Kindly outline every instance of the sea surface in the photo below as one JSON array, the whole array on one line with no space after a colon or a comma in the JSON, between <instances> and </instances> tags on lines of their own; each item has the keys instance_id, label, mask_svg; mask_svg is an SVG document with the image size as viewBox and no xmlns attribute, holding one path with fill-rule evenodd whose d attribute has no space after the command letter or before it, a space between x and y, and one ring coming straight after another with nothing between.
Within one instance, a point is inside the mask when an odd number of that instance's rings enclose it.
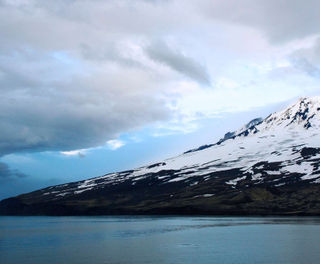
<instances>
[{"instance_id":1,"label":"sea surface","mask_svg":"<svg viewBox=\"0 0 320 264\"><path fill-rule=\"evenodd\" d=\"M170 263L175 264L184 263L217 263L222 264L226 263L245 264L256 263L272 263L305 264L320 263L320 218L304 217L281 218L269 217L154 217L140 216L113 217L0 217L0 264L58 264L91 263L95 264L106 263L114 264L131 263L141 264L146 263Z\"/></svg>"}]
</instances>

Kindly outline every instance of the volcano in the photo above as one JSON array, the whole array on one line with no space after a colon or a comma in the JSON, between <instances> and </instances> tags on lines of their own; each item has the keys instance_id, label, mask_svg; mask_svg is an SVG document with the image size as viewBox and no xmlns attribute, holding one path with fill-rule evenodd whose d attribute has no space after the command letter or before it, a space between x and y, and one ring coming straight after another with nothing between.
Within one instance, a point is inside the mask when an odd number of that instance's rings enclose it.
<instances>
[{"instance_id":1,"label":"volcano","mask_svg":"<svg viewBox=\"0 0 320 264\"><path fill-rule=\"evenodd\" d=\"M132 170L112 173L82 181L53 186L0 201L0 214L5 215L104 215L127 214L180 214L193 215L197 214L216 215L320 215L320 97L300 98L302 99L282 111L274 113L264 119L258 118L251 121L237 131L229 132L216 143L202 146L185 152L178 156Z\"/></svg>"}]
</instances>

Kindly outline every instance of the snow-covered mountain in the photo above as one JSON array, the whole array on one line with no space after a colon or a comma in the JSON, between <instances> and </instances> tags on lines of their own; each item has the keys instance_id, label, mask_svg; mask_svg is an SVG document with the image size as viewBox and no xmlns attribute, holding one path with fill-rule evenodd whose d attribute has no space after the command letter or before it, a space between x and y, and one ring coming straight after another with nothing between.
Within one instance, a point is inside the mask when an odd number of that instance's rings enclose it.
<instances>
[{"instance_id":1,"label":"snow-covered mountain","mask_svg":"<svg viewBox=\"0 0 320 264\"><path fill-rule=\"evenodd\" d=\"M214 144L208 144L160 162L128 171L113 173L83 181L54 186L6 200L0 202L0 212L7 214L99 214L122 213L164 213L257 214L320 214L320 199L317 194L320 190L320 132L320 97L303 98L282 111L272 114L264 119L258 118L253 120L239 130L227 133L221 140Z\"/></svg>"}]
</instances>

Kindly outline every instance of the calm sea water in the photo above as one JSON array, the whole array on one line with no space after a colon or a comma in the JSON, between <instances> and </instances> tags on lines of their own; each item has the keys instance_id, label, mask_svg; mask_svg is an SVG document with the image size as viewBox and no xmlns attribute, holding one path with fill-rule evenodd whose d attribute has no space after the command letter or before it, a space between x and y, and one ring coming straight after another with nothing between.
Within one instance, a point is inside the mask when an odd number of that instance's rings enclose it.
<instances>
[{"instance_id":1,"label":"calm sea water","mask_svg":"<svg viewBox=\"0 0 320 264\"><path fill-rule=\"evenodd\" d=\"M7 264L39 264L108 263L112 264L133 263L170 263L174 264L181 263L238 263L272 263L305 264L320 263L320 218L308 218L304 217L290 218L259 218L185 217L133 217L0 217L0 264Z\"/></svg>"}]
</instances>

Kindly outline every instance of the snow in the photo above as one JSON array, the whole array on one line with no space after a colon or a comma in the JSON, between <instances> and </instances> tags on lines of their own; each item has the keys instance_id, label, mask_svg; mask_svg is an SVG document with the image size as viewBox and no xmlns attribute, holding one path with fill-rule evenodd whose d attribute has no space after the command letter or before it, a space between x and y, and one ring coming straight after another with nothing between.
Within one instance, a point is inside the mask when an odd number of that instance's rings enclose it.
<instances>
[{"instance_id":1,"label":"snow","mask_svg":"<svg viewBox=\"0 0 320 264\"><path fill-rule=\"evenodd\" d=\"M85 192L93 189L91 188L88 188L80 190L74 192L74 194L79 194L83 192Z\"/></svg>"},{"instance_id":2,"label":"snow","mask_svg":"<svg viewBox=\"0 0 320 264\"><path fill-rule=\"evenodd\" d=\"M251 176L251 179L255 181L258 180L262 180L262 174L261 173L257 173L257 174Z\"/></svg>"},{"instance_id":3,"label":"snow","mask_svg":"<svg viewBox=\"0 0 320 264\"><path fill-rule=\"evenodd\" d=\"M55 196L62 196L62 197L68 194L71 194L67 192L63 192L65 193L60 193Z\"/></svg>"},{"instance_id":4,"label":"snow","mask_svg":"<svg viewBox=\"0 0 320 264\"><path fill-rule=\"evenodd\" d=\"M186 179L186 177L176 177L178 178L174 178L168 181L168 183L171 182L175 182L180 181Z\"/></svg>"},{"instance_id":5,"label":"snow","mask_svg":"<svg viewBox=\"0 0 320 264\"><path fill-rule=\"evenodd\" d=\"M193 198L197 198L201 197L208 198L213 196L216 194L212 194L208 193L209 194L205 194L193 196Z\"/></svg>"},{"instance_id":6,"label":"snow","mask_svg":"<svg viewBox=\"0 0 320 264\"><path fill-rule=\"evenodd\" d=\"M266 173L269 175L280 175L283 173L280 171L273 171L265 170L265 174Z\"/></svg>"},{"instance_id":7,"label":"snow","mask_svg":"<svg viewBox=\"0 0 320 264\"><path fill-rule=\"evenodd\" d=\"M238 177L232 180L227 181L226 184L231 185L237 185L238 182L245 179L247 177L245 176L241 177Z\"/></svg>"},{"instance_id":8,"label":"snow","mask_svg":"<svg viewBox=\"0 0 320 264\"><path fill-rule=\"evenodd\" d=\"M282 170L286 172L293 173L297 173L310 175L313 171L313 167L310 163L304 162L299 165L297 164L293 164L283 167ZM302 178L303 180L303 177Z\"/></svg>"},{"instance_id":9,"label":"snow","mask_svg":"<svg viewBox=\"0 0 320 264\"><path fill-rule=\"evenodd\" d=\"M215 195L213 194L204 194L201 196L208 198L206 197L211 197Z\"/></svg>"},{"instance_id":10,"label":"snow","mask_svg":"<svg viewBox=\"0 0 320 264\"><path fill-rule=\"evenodd\" d=\"M318 175L316 174L311 174L313 175L307 174L309 175L302 176L301 179L303 180L307 180L319 178L320 177L319 173Z\"/></svg>"}]
</instances>

